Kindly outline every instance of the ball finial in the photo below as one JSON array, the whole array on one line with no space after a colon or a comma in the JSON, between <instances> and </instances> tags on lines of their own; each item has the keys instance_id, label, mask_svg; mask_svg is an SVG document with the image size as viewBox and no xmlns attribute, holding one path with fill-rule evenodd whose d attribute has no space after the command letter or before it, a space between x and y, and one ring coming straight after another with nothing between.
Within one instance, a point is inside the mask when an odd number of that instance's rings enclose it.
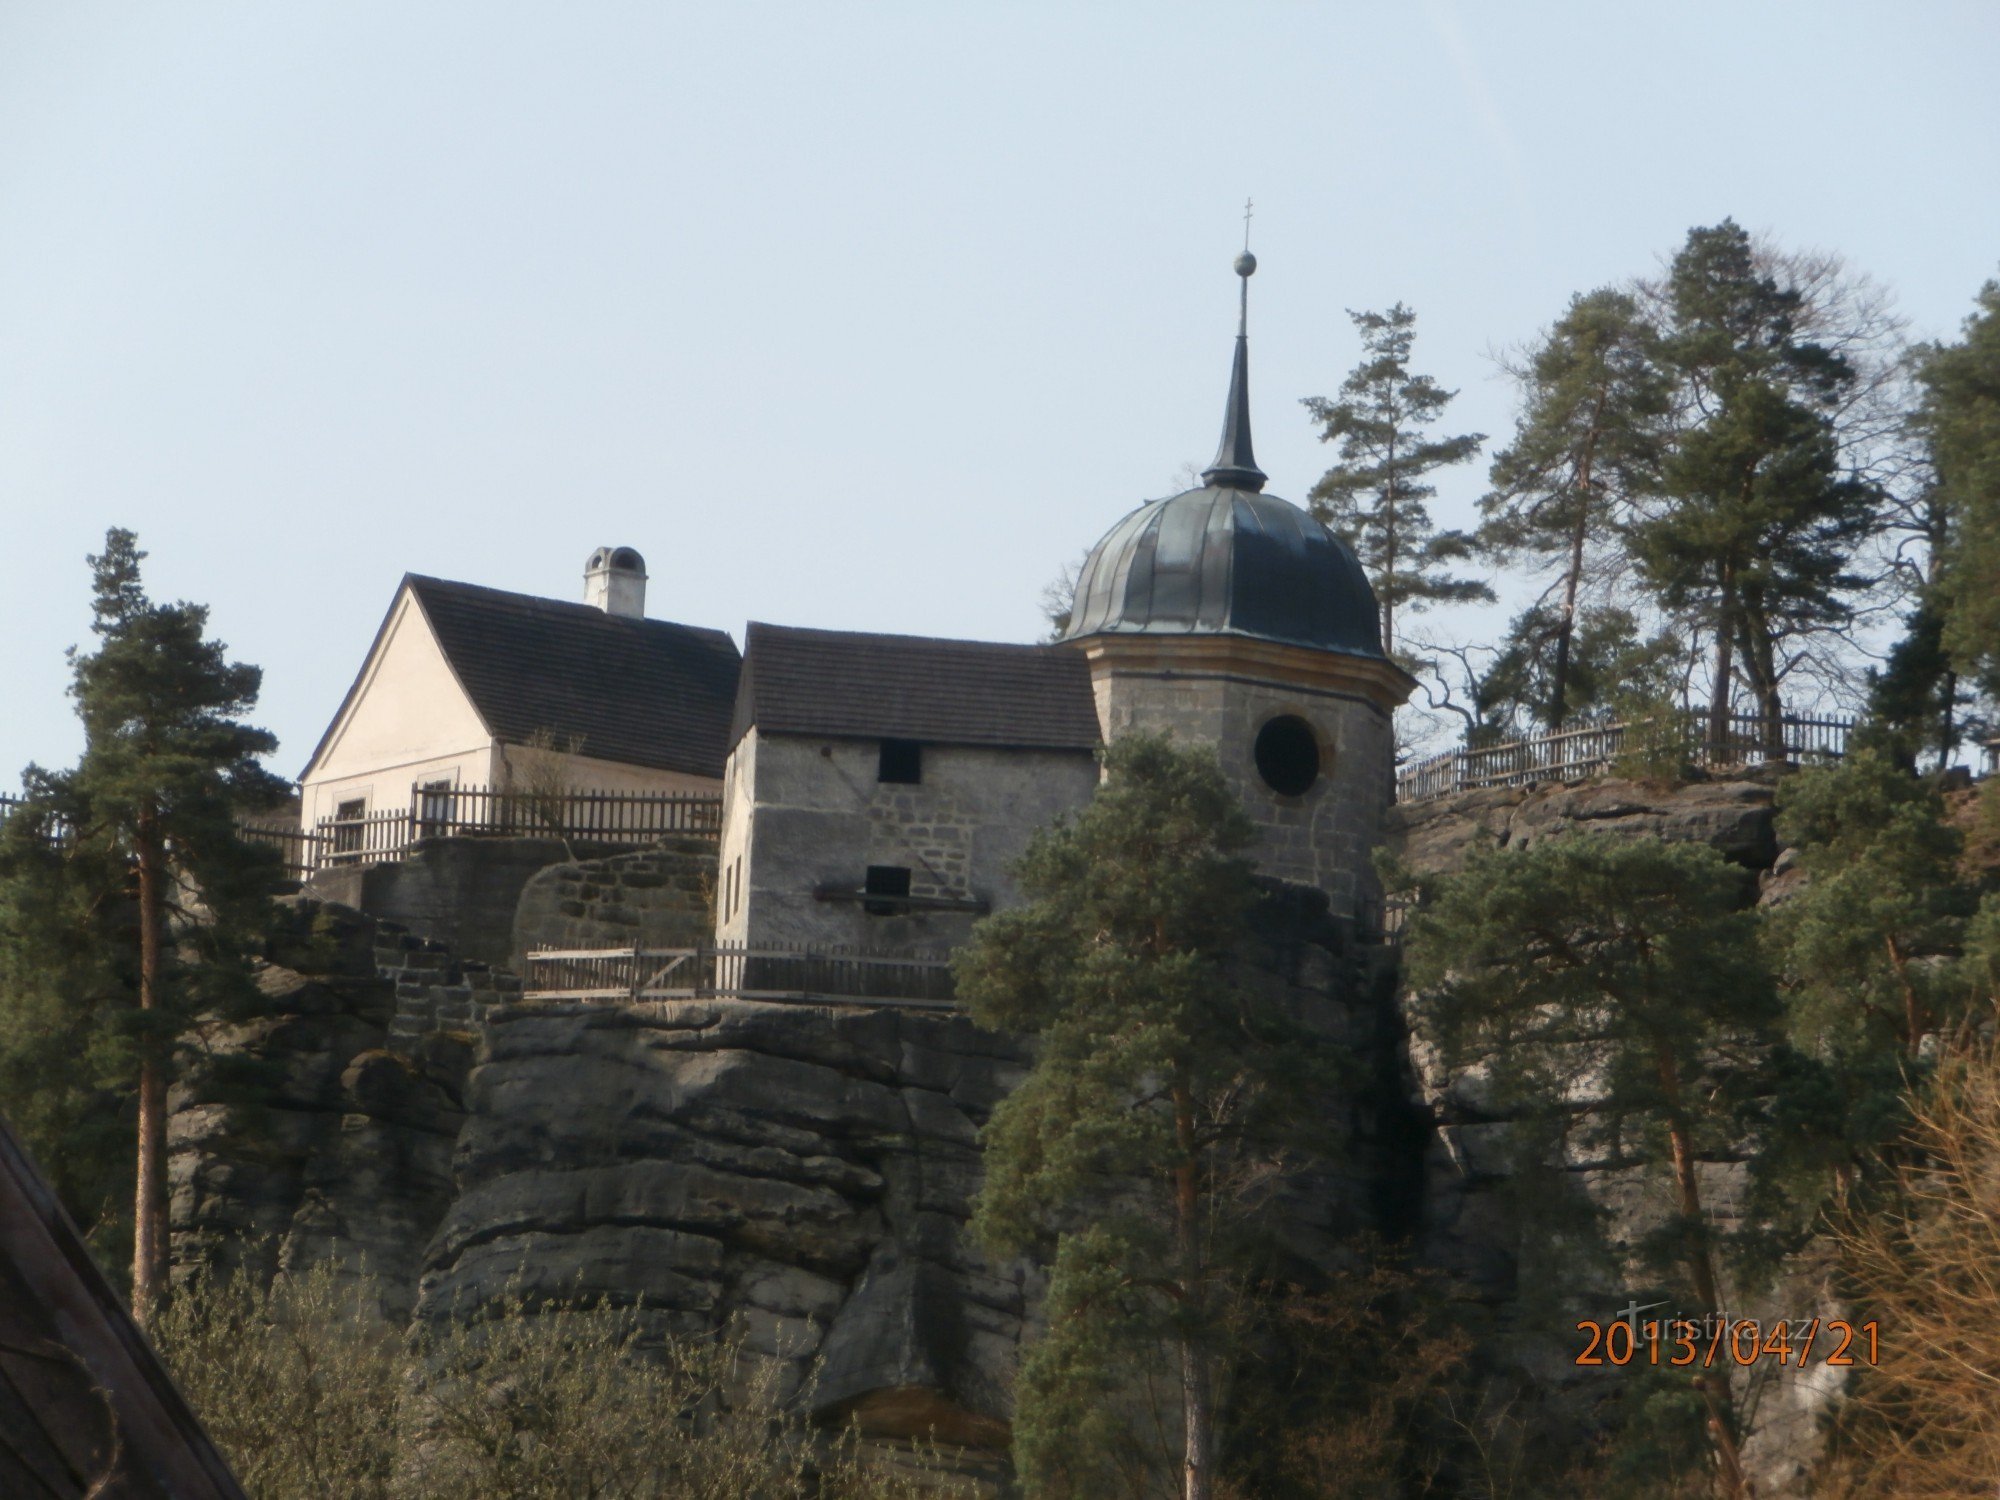
<instances>
[{"instance_id":1,"label":"ball finial","mask_svg":"<svg viewBox=\"0 0 2000 1500\"><path fill-rule=\"evenodd\" d=\"M1247 278L1254 273L1257 267L1257 262L1255 256L1246 250L1237 257L1234 263L1235 273L1240 277Z\"/></svg>"}]
</instances>

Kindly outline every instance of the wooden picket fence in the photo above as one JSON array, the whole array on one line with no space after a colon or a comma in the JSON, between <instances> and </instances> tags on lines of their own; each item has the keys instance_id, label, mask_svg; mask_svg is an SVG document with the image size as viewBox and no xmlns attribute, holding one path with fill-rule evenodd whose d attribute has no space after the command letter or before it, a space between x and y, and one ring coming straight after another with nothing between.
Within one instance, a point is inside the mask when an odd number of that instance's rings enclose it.
<instances>
[{"instance_id":1,"label":"wooden picket fence","mask_svg":"<svg viewBox=\"0 0 2000 1500\"><path fill-rule=\"evenodd\" d=\"M1448 751L1404 767L1397 775L1396 801L1419 802L1474 788L1521 785L1545 781L1576 782L1606 773L1637 736L1644 734L1658 743L1646 746L1681 755L1696 765L1751 765L1775 760L1809 764L1841 759L1855 721L1837 717L1785 717L1781 722L1782 752L1774 753L1766 746L1763 720L1756 716L1733 716L1728 734L1719 742L1707 732L1706 717L1689 715L1672 719L1593 724L1481 748Z\"/></svg>"},{"instance_id":2,"label":"wooden picket fence","mask_svg":"<svg viewBox=\"0 0 2000 1500\"><path fill-rule=\"evenodd\" d=\"M790 1002L892 1004L925 1009L952 1009L955 1004L950 960L939 954L778 945L716 944L690 948L533 949L527 955L525 1000L595 1000L620 1001L731 998Z\"/></svg>"},{"instance_id":3,"label":"wooden picket fence","mask_svg":"<svg viewBox=\"0 0 2000 1500\"><path fill-rule=\"evenodd\" d=\"M669 837L719 838L722 799L711 795L623 793L569 793L547 796L475 787L416 789L407 807L375 811L352 818L329 817L306 829L262 815L240 819L237 830L245 840L275 848L289 877L302 880L323 869L401 861L420 839L446 837L543 836L611 847L641 847ZM0 794L0 822L23 805L20 798Z\"/></svg>"},{"instance_id":4,"label":"wooden picket fence","mask_svg":"<svg viewBox=\"0 0 2000 1500\"><path fill-rule=\"evenodd\" d=\"M25 799L10 795L0 794L0 825L4 823L25 805ZM58 818L50 826L50 832L54 840L59 843L67 840L70 831L67 824Z\"/></svg>"}]
</instances>

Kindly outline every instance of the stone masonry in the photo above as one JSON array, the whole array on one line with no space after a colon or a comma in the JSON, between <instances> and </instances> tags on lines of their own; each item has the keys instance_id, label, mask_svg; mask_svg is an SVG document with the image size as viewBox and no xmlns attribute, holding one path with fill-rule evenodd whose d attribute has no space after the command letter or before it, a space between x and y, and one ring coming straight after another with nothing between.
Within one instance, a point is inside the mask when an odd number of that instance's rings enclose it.
<instances>
[{"instance_id":1,"label":"stone masonry","mask_svg":"<svg viewBox=\"0 0 2000 1500\"><path fill-rule=\"evenodd\" d=\"M1113 670L1098 676L1100 713L1108 740L1138 729L1168 735L1184 744L1213 747L1225 774L1260 830L1254 853L1260 871L1329 893L1336 911L1347 912L1378 894L1369 862L1392 791L1386 768L1393 764L1389 713L1362 698L1310 688L1207 674ZM1311 726L1321 746L1321 774L1314 786L1300 796L1281 796L1264 783L1253 761L1257 733L1267 721L1285 715L1300 717Z\"/></svg>"},{"instance_id":2,"label":"stone masonry","mask_svg":"<svg viewBox=\"0 0 2000 1500\"><path fill-rule=\"evenodd\" d=\"M538 871L522 889L512 920L512 966L520 973L527 950L539 946L572 948L634 945L659 948L692 947L712 940L715 879L714 843L692 839L670 841L646 850L589 860L557 862Z\"/></svg>"}]
</instances>

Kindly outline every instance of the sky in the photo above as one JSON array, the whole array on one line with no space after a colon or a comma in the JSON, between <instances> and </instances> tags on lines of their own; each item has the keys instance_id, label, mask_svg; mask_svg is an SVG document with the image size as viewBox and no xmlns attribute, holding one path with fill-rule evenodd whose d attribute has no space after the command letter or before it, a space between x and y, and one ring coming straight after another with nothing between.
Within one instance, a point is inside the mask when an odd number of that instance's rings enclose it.
<instances>
[{"instance_id":1,"label":"sky","mask_svg":"<svg viewBox=\"0 0 2000 1500\"><path fill-rule=\"evenodd\" d=\"M70 764L81 747L63 652L90 639L86 558L115 524L138 533L152 595L207 603L214 633L265 673L256 719L281 738L273 769L296 776L337 706L406 570L569 599L595 546L634 545L648 559L652 615L741 633L746 620L1003 640L1039 638L1041 590L1120 517L1214 453L1232 339L1244 199L1253 198L1252 389L1257 452L1273 493L1299 499L1332 460L1298 401L1333 392L1360 352L1347 312L1405 302L1419 313L1414 365L1458 391L1447 430L1508 434L1515 402L1493 356L1534 337L1576 292L1654 270L1693 227L1729 217L1785 246L1833 251L1892 290L1916 337L1951 337L2000 263L2000 8L1987 1L1589 3L895 3L192 3L0 2L0 791L24 763ZM1439 520L1465 523L1483 486L1483 461L1440 476Z\"/></svg>"}]
</instances>

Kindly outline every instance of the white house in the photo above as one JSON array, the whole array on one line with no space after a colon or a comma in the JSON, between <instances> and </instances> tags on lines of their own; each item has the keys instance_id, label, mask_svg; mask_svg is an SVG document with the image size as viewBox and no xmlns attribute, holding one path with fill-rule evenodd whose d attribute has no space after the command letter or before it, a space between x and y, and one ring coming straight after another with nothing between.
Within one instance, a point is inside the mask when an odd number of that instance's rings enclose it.
<instances>
[{"instance_id":1,"label":"white house","mask_svg":"<svg viewBox=\"0 0 2000 1500\"><path fill-rule=\"evenodd\" d=\"M584 603L560 601L416 575L405 576L349 691L300 777L302 822L309 830L324 820L448 804L450 793L469 788L507 789L553 759L565 790L712 795L720 793L741 656L726 632L644 618L645 563L632 548L599 548L588 562Z\"/></svg>"}]
</instances>

